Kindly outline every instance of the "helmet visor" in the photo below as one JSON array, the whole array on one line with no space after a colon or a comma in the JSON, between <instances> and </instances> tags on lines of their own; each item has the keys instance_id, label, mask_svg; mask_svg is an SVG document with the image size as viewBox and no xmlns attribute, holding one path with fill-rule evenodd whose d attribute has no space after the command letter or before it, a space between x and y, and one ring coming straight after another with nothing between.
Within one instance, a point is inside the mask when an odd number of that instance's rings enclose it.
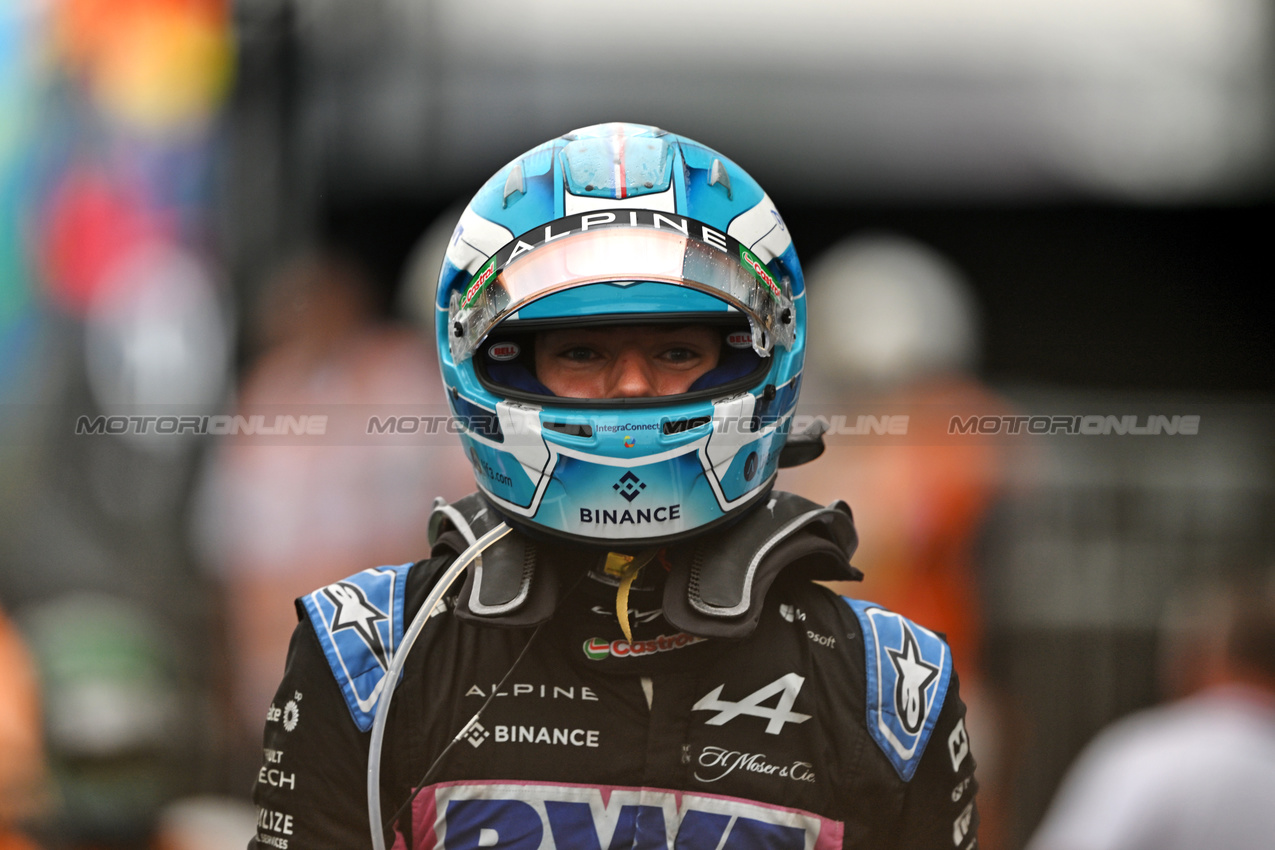
<instances>
[{"instance_id":1,"label":"helmet visor","mask_svg":"<svg viewBox=\"0 0 1275 850\"><path fill-rule=\"evenodd\" d=\"M495 326L530 303L555 292L602 282L655 282L688 287L715 296L743 313L751 327L754 351L768 357L773 346L789 347L793 342L795 322L789 281L776 276L752 251L728 235L693 220L644 210L616 210L593 212L560 219L508 243L483 265L464 292L454 292L449 306L450 350L455 363L470 358Z\"/></svg>"}]
</instances>

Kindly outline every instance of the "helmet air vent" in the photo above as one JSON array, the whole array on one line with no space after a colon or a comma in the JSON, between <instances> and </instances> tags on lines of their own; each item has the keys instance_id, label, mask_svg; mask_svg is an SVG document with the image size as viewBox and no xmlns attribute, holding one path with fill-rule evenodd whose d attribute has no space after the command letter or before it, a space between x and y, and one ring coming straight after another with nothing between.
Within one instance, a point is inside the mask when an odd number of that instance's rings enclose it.
<instances>
[{"instance_id":1,"label":"helmet air vent","mask_svg":"<svg viewBox=\"0 0 1275 850\"><path fill-rule=\"evenodd\" d=\"M521 163L516 163L508 174L503 191L502 207L508 206L510 196L516 194L525 194L525 182Z\"/></svg>"},{"instance_id":2,"label":"helmet air vent","mask_svg":"<svg viewBox=\"0 0 1275 850\"><path fill-rule=\"evenodd\" d=\"M697 417L677 420L665 420L662 426L663 433L666 435L672 435L695 429L707 425L710 421L710 417L706 416Z\"/></svg>"},{"instance_id":3,"label":"helmet air vent","mask_svg":"<svg viewBox=\"0 0 1275 850\"><path fill-rule=\"evenodd\" d=\"M724 166L719 158L714 158L709 171L708 182L709 186L720 185L725 189L728 199L733 199L733 195L729 178Z\"/></svg>"},{"instance_id":4,"label":"helmet air vent","mask_svg":"<svg viewBox=\"0 0 1275 850\"><path fill-rule=\"evenodd\" d=\"M555 422L544 422L541 428L546 429L568 436L591 438L593 434L592 426L588 424Z\"/></svg>"}]
</instances>

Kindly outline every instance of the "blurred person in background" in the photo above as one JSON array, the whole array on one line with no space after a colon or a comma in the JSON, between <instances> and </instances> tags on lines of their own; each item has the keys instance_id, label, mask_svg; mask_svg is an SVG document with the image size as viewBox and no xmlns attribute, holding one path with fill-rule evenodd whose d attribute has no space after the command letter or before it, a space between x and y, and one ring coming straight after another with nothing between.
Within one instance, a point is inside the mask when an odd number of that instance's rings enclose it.
<instances>
[{"instance_id":1,"label":"blurred person in background","mask_svg":"<svg viewBox=\"0 0 1275 850\"><path fill-rule=\"evenodd\" d=\"M498 171L473 198L452 234L438 280L436 336L445 385L479 492L433 510L430 560L365 570L301 597L285 674L270 707L254 798L260 810L256 847L570 847L952 848L970 850L978 843L977 781L952 654L939 635L871 602L839 598L812 579L856 579L854 523L844 502L825 506L773 489L778 466L814 459L818 443L789 435L806 346L804 282L792 238L769 197L741 167L700 143L647 126L617 123L583 128L530 150ZM459 592L440 576L457 577L473 563Z\"/></svg>"},{"instance_id":2,"label":"blurred person in background","mask_svg":"<svg viewBox=\"0 0 1275 850\"><path fill-rule=\"evenodd\" d=\"M980 845L999 849L1005 842L1005 708L984 674L984 624L978 552L988 519L1003 491L1003 449L986 441L947 433L950 418L1006 414L1009 404L977 378L981 341L981 312L970 284L954 264L929 246L901 234L879 231L849 237L833 245L813 263L807 280L817 309L811 312L811 351L805 375L803 412L832 422L837 415L862 432L854 436L831 434L821 462L782 471L779 485L823 502L844 497L852 506L862 541L855 563L866 573L861 587L834 583L837 592L864 597L929 626L945 636L960 667L971 735L979 741ZM897 435L863 433L858 417L908 417L906 432Z\"/></svg>"},{"instance_id":3,"label":"blurred person in background","mask_svg":"<svg viewBox=\"0 0 1275 850\"><path fill-rule=\"evenodd\" d=\"M427 547L427 521L434 496L460 496L459 476L468 474L468 465L455 445L378 445L359 428L355 432L362 444L273 444L248 436L231 436L218 452L202 495L201 537L224 584L236 729L245 755L267 712L292 630L288 622L293 600L316 584L347 575L350 563L379 563ZM315 251L289 261L265 284L256 310L257 326L249 347L254 353L237 397L238 414L262 414L271 422L276 413L326 414L332 421L398 412L400 404L416 414L446 411L432 346L412 329L387 321L374 283L356 262L329 251Z\"/></svg>"},{"instance_id":4,"label":"blurred person in background","mask_svg":"<svg viewBox=\"0 0 1275 850\"><path fill-rule=\"evenodd\" d=\"M854 590L944 632L957 658L974 670L982 647L982 613L975 549L987 515L999 492L1003 459L994 445L948 437L945 427L951 415L999 413L1008 405L976 378L980 339L980 314L969 285L952 263L921 242L893 233L869 233L841 241L820 256L809 272L809 285L821 308L811 314L811 352L805 377L803 410L826 419L842 414L850 427L858 425L858 416L908 415L906 435L866 435L858 442L831 433L821 463L782 471L783 485L826 501L848 493L859 529L868 531L856 560L866 568L862 587Z\"/></svg>"},{"instance_id":5,"label":"blurred person in background","mask_svg":"<svg viewBox=\"0 0 1275 850\"><path fill-rule=\"evenodd\" d=\"M1089 744L1068 772L1046 816L1028 846L1029 850L1267 850L1275 839L1275 574L1273 570L1264 581L1220 579L1215 587L1193 589L1170 607L1162 632L1162 674L1170 703L1134 714L1110 726Z\"/></svg>"},{"instance_id":6,"label":"blurred person in background","mask_svg":"<svg viewBox=\"0 0 1275 850\"><path fill-rule=\"evenodd\" d=\"M183 675L172 640L159 619L127 599L97 593L71 592L23 609L20 620L38 667L43 693L42 721L55 800L41 826L40 840L51 850L151 850L158 813L189 784L192 767L184 750L184 739L201 720L183 704Z\"/></svg>"},{"instance_id":7,"label":"blurred person in background","mask_svg":"<svg viewBox=\"0 0 1275 850\"><path fill-rule=\"evenodd\" d=\"M255 809L244 799L213 796L194 796L171 803L159 815L152 850L242 850L254 833L257 819Z\"/></svg>"},{"instance_id":8,"label":"blurred person in background","mask_svg":"<svg viewBox=\"0 0 1275 850\"><path fill-rule=\"evenodd\" d=\"M188 787L192 764L182 760L180 728L200 725L200 719L182 708L181 671L158 622L128 601L95 594L74 593L24 609L21 620L26 635L0 612L0 779L0 850L240 850L255 831L255 812L246 801L204 794L174 799L178 790Z\"/></svg>"},{"instance_id":9,"label":"blurred person in background","mask_svg":"<svg viewBox=\"0 0 1275 850\"><path fill-rule=\"evenodd\" d=\"M0 850L37 850L25 831L48 807L47 769L45 764L38 678L32 659L17 629L0 608L0 675L4 683L0 690Z\"/></svg>"},{"instance_id":10,"label":"blurred person in background","mask_svg":"<svg viewBox=\"0 0 1275 850\"><path fill-rule=\"evenodd\" d=\"M42 847L147 847L159 810L177 795L216 786L221 729L212 721L210 589L191 557L187 526L190 489L207 439L79 430L76 422L142 413L183 413L218 405L224 391L231 331L225 319L230 299L217 257L216 174L222 137L218 122L235 63L230 0L53 0L0 3L0 305L0 393L6 403L0 421L18 421L21 437L0 447L5 494L0 499L0 594L21 626L43 683L41 716L52 794L39 824ZM18 768L20 751L0 747L0 772Z\"/></svg>"}]
</instances>

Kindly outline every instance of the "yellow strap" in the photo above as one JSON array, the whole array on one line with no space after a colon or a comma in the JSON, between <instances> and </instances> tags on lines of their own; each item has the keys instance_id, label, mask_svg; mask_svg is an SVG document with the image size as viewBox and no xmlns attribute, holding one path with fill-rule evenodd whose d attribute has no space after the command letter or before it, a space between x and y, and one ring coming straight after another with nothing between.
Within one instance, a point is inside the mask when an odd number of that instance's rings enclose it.
<instances>
[{"instance_id":1,"label":"yellow strap","mask_svg":"<svg viewBox=\"0 0 1275 850\"><path fill-rule=\"evenodd\" d=\"M654 558L657 551L653 550L643 555L634 556L608 552L605 570L608 574L614 575L618 573L620 580L616 601L616 612L619 623L627 641L631 644L633 639L628 616L628 599L631 586L641 569Z\"/></svg>"}]
</instances>

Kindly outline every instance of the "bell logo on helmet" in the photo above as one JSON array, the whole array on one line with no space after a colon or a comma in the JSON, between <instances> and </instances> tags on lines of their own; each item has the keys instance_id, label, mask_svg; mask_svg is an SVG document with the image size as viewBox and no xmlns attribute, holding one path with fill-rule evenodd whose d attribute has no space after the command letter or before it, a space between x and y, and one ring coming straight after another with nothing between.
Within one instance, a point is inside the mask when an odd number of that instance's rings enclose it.
<instances>
[{"instance_id":1,"label":"bell logo on helmet","mask_svg":"<svg viewBox=\"0 0 1275 850\"><path fill-rule=\"evenodd\" d=\"M748 331L738 331L727 334L726 341L729 346L736 349L746 349L752 347L752 334Z\"/></svg>"},{"instance_id":2,"label":"bell logo on helmet","mask_svg":"<svg viewBox=\"0 0 1275 850\"><path fill-rule=\"evenodd\" d=\"M515 343L507 342L493 344L488 350L488 354L489 358L499 361L508 361L517 358L521 352L520 347Z\"/></svg>"},{"instance_id":3,"label":"bell logo on helmet","mask_svg":"<svg viewBox=\"0 0 1275 850\"><path fill-rule=\"evenodd\" d=\"M627 471L612 488L628 501L631 502L640 494L641 490L645 490L647 486L635 475L631 471Z\"/></svg>"}]
</instances>

